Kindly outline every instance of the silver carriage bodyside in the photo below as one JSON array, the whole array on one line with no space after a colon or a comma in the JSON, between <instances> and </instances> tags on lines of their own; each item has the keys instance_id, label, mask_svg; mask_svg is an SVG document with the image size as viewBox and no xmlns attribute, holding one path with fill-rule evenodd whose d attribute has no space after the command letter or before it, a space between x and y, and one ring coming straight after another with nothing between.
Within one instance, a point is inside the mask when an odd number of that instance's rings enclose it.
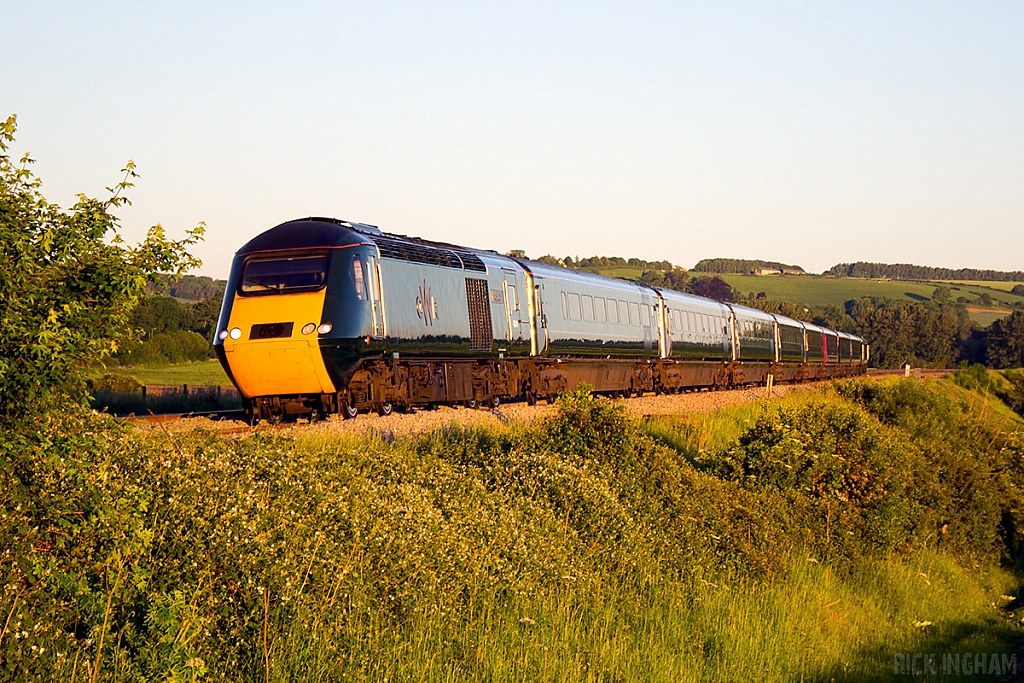
<instances>
[{"instance_id":1,"label":"silver carriage bodyside","mask_svg":"<svg viewBox=\"0 0 1024 683\"><path fill-rule=\"evenodd\" d=\"M760 310L734 304L728 304L733 314L733 323L734 345L737 351L735 360L746 361L776 361L775 338L775 320L773 316Z\"/></svg>"},{"instance_id":2,"label":"silver carriage bodyside","mask_svg":"<svg viewBox=\"0 0 1024 683\"><path fill-rule=\"evenodd\" d=\"M653 289L627 281L525 260L518 261L528 272L533 285L534 325L538 341L536 354L554 357L634 357L643 358L659 354L658 338L657 295Z\"/></svg>"},{"instance_id":3,"label":"silver carriage bodyside","mask_svg":"<svg viewBox=\"0 0 1024 683\"><path fill-rule=\"evenodd\" d=\"M777 360L784 362L792 362L801 363L806 360L806 354L804 334L804 327L799 321L779 314L773 314L776 324L776 340L778 352Z\"/></svg>"},{"instance_id":4,"label":"silver carriage bodyside","mask_svg":"<svg viewBox=\"0 0 1024 683\"><path fill-rule=\"evenodd\" d=\"M663 308L664 347L661 355L665 358L692 360L728 360L732 358L732 336L730 332L730 312L727 306L716 301L672 290L657 288L657 292L662 299Z\"/></svg>"}]
</instances>

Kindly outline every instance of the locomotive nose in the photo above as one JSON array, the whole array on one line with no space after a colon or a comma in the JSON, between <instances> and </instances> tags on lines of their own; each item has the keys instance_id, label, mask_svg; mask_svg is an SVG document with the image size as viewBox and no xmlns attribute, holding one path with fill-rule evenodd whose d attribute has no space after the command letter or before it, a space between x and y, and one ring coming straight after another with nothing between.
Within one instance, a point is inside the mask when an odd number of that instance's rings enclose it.
<instances>
[{"instance_id":1,"label":"locomotive nose","mask_svg":"<svg viewBox=\"0 0 1024 683\"><path fill-rule=\"evenodd\" d=\"M332 326L321 323L325 298L324 290L291 294L273 294L249 297L236 295L227 328L229 332L223 342L225 355L234 377L244 395L252 397L291 394L316 394L333 393L335 389L324 365L319 339Z\"/></svg>"}]
</instances>

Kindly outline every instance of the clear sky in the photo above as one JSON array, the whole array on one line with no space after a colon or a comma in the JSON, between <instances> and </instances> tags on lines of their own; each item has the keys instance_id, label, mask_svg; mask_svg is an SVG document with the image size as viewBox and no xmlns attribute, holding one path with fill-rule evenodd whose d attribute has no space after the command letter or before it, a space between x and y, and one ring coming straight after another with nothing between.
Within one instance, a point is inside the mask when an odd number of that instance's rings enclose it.
<instances>
[{"instance_id":1,"label":"clear sky","mask_svg":"<svg viewBox=\"0 0 1024 683\"><path fill-rule=\"evenodd\" d=\"M202 220L209 226L202 273L223 278L234 250L254 235L292 217L324 215L379 225L384 230L504 251L519 247L529 254L633 256L691 266L700 258L724 256L778 260L820 271L838 262L862 260L1024 270L1024 2L598 3L180 2L170 3L50 2L5 2L0 27L0 114L20 116L15 153L31 151L48 199L67 206L78 191L100 196L129 158L136 160L141 177L122 216L126 237L136 237L157 221L176 234Z\"/></svg>"}]
</instances>

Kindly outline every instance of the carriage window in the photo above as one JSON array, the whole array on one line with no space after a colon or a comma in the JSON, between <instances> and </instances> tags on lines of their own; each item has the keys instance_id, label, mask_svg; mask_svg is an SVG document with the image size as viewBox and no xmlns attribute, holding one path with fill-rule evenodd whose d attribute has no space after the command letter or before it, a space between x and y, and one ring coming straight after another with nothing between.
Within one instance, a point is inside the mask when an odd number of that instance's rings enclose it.
<instances>
[{"instance_id":1,"label":"carriage window","mask_svg":"<svg viewBox=\"0 0 1024 683\"><path fill-rule=\"evenodd\" d=\"M594 300L592 296L588 295L582 295L583 321L594 321Z\"/></svg>"},{"instance_id":2,"label":"carriage window","mask_svg":"<svg viewBox=\"0 0 1024 683\"><path fill-rule=\"evenodd\" d=\"M507 285L508 297L509 304L511 311L516 312L520 310L517 294L516 287L513 285Z\"/></svg>"},{"instance_id":3,"label":"carriage window","mask_svg":"<svg viewBox=\"0 0 1024 683\"><path fill-rule=\"evenodd\" d=\"M639 309L639 305L634 302L629 302L629 316L630 324L637 327L640 323Z\"/></svg>"},{"instance_id":4,"label":"carriage window","mask_svg":"<svg viewBox=\"0 0 1024 683\"><path fill-rule=\"evenodd\" d=\"M651 309L649 305L643 304L641 307L642 314L641 317L641 325L646 327L651 325Z\"/></svg>"},{"instance_id":5,"label":"carriage window","mask_svg":"<svg viewBox=\"0 0 1024 683\"><path fill-rule=\"evenodd\" d=\"M260 294L265 293L283 293L295 291L311 291L323 287L326 281L327 256L302 257L284 258L248 261L244 267L241 288L242 293Z\"/></svg>"},{"instance_id":6,"label":"carriage window","mask_svg":"<svg viewBox=\"0 0 1024 683\"><path fill-rule=\"evenodd\" d=\"M620 325L629 325L628 303L624 301L618 301L619 317L618 315Z\"/></svg>"},{"instance_id":7,"label":"carriage window","mask_svg":"<svg viewBox=\"0 0 1024 683\"><path fill-rule=\"evenodd\" d=\"M595 309L596 321L600 323L606 322L607 318L606 300L602 297L595 297Z\"/></svg>"},{"instance_id":8,"label":"carriage window","mask_svg":"<svg viewBox=\"0 0 1024 683\"><path fill-rule=\"evenodd\" d=\"M353 259L353 270L356 296L358 300L366 300L366 290L364 273L361 260L357 255Z\"/></svg>"},{"instance_id":9,"label":"carriage window","mask_svg":"<svg viewBox=\"0 0 1024 683\"><path fill-rule=\"evenodd\" d=\"M569 317L574 320L579 320L582 318L581 311L580 295L576 293L569 293L567 295L569 310Z\"/></svg>"},{"instance_id":10,"label":"carriage window","mask_svg":"<svg viewBox=\"0 0 1024 683\"><path fill-rule=\"evenodd\" d=\"M619 320L618 315L618 310L617 301L613 299L608 299L607 304L608 322L612 324L618 324Z\"/></svg>"},{"instance_id":11,"label":"carriage window","mask_svg":"<svg viewBox=\"0 0 1024 683\"><path fill-rule=\"evenodd\" d=\"M570 319L569 313L568 302L566 293L562 292L561 296L562 300L563 316L564 319Z\"/></svg>"}]
</instances>

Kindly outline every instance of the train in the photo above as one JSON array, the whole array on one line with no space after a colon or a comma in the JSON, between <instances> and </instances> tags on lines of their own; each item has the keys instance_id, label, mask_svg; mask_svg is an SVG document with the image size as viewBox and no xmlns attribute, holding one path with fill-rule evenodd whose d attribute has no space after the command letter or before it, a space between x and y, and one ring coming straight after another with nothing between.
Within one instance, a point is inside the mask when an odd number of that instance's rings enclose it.
<instances>
[{"instance_id":1,"label":"train","mask_svg":"<svg viewBox=\"0 0 1024 683\"><path fill-rule=\"evenodd\" d=\"M235 253L221 308L214 347L217 357L242 396L248 413L275 422L288 415L355 417L361 411L385 414L439 405L496 406L505 400L548 401L586 382L597 393L618 397L815 380L864 374L871 349L861 337L739 305L483 250L384 232L376 226L330 218L312 217L285 222L254 237Z\"/></svg>"}]
</instances>

